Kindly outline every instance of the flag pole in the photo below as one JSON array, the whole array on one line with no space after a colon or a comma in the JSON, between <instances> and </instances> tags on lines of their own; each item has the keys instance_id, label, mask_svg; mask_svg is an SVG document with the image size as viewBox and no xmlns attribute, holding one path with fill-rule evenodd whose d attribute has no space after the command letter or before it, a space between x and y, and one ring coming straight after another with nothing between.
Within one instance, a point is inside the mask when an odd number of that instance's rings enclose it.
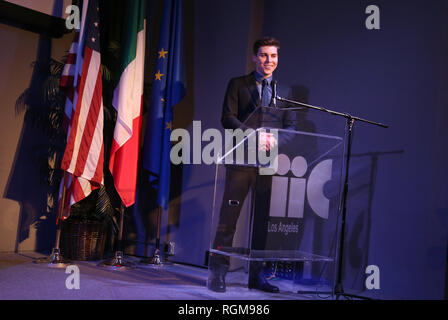
<instances>
[{"instance_id":1,"label":"flag pole","mask_svg":"<svg viewBox=\"0 0 448 320\"><path fill-rule=\"evenodd\" d=\"M112 259L101 262L99 265L101 267L107 268L112 270L123 271L135 268L135 264L131 262L125 260L123 256L123 243L122 236L123 238L124 215L125 207L123 203L121 203L120 210L120 222L119 226L117 244L117 248Z\"/></svg>"},{"instance_id":2,"label":"flag pole","mask_svg":"<svg viewBox=\"0 0 448 320\"><path fill-rule=\"evenodd\" d=\"M143 259L139 262L140 265L144 265L154 267L159 267L163 266L163 263L160 254L160 239L161 227L162 211L162 207L159 205L157 208L157 222L156 241L155 248L152 257Z\"/></svg>"},{"instance_id":3,"label":"flag pole","mask_svg":"<svg viewBox=\"0 0 448 320\"><path fill-rule=\"evenodd\" d=\"M67 260L61 255L60 248L60 242L62 227L62 217L66 199L66 188L67 172L65 171L61 182L63 187L61 201L58 209L57 226L55 245L49 257L36 259L34 262L40 264L45 264L50 267L59 268L66 268L72 261Z\"/></svg>"}]
</instances>

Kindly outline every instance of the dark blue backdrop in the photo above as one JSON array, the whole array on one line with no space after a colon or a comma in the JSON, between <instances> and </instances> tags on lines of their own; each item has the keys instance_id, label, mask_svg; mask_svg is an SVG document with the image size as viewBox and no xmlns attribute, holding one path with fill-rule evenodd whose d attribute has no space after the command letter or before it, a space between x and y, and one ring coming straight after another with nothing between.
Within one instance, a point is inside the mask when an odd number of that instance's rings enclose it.
<instances>
[{"instance_id":1,"label":"dark blue backdrop","mask_svg":"<svg viewBox=\"0 0 448 320\"><path fill-rule=\"evenodd\" d=\"M373 202L369 213L371 217L368 244L368 263L378 265L381 271L381 291L370 293L386 298L442 298L445 283L448 209L447 184L447 129L442 123L448 119L446 90L448 41L447 27L448 1L284 1L266 2L263 33L276 36L282 40L281 62L277 74L286 83L303 85L310 90L310 103L328 107L389 124L389 130L356 123L353 154L378 152L375 181L366 181L373 185ZM366 18L365 9L371 3L380 8L381 30L367 30L363 24ZM356 170L373 158L354 158L351 177L354 182L362 170ZM358 213L349 209L360 205L350 201L359 189L351 188L348 215ZM348 247L352 248L360 243L348 243ZM349 233L359 231L352 228Z\"/></svg>"},{"instance_id":2,"label":"dark blue backdrop","mask_svg":"<svg viewBox=\"0 0 448 320\"><path fill-rule=\"evenodd\" d=\"M363 291L364 295L387 299L441 299L445 295L448 213L448 173L447 130L443 123L447 120L448 82L448 1L399 0L385 1L278 0L264 2L263 34L275 36L281 41L280 60L276 75L281 83L308 89L310 103L388 124L389 130L356 122L351 167L344 282L347 289L364 290L365 266L376 265L380 268L380 289ZM246 55L252 44L248 43L252 1L218 1L196 0L189 5L194 16L192 25L193 67L190 73L189 91L194 97L194 120L202 120L203 130L211 127L220 128L219 117L226 84L230 78L246 73ZM176 241L176 261L202 265L209 242L212 206L214 166L188 165L184 167L178 220L170 228L170 240ZM380 30L366 30L366 7L372 3L380 8ZM183 111L178 110L174 114L181 118Z\"/></svg>"}]
</instances>

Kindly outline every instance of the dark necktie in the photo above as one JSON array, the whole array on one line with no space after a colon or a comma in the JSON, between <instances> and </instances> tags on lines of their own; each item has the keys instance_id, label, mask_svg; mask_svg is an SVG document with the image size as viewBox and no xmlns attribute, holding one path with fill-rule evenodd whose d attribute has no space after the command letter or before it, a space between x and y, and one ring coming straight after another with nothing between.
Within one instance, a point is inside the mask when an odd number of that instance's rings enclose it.
<instances>
[{"instance_id":1,"label":"dark necktie","mask_svg":"<svg viewBox=\"0 0 448 320\"><path fill-rule=\"evenodd\" d=\"M262 82L262 87L261 102L261 106L269 106L270 104L271 99L272 95L272 90L268 84L268 82L265 78Z\"/></svg>"}]
</instances>

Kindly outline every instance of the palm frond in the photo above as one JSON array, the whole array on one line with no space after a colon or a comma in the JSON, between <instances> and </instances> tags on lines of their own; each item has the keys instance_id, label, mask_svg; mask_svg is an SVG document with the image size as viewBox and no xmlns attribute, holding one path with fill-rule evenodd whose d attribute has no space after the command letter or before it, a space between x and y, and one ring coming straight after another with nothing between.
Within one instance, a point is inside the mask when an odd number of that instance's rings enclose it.
<instances>
[{"instance_id":1,"label":"palm frond","mask_svg":"<svg viewBox=\"0 0 448 320\"><path fill-rule=\"evenodd\" d=\"M97 194L97 198L95 211L98 216L104 219L108 219L108 220L112 221L115 233L116 232L118 231L118 225L115 219L114 220L116 211L113 206L110 199L109 195L108 195L105 187L103 186L102 186L98 189Z\"/></svg>"},{"instance_id":2,"label":"palm frond","mask_svg":"<svg viewBox=\"0 0 448 320\"><path fill-rule=\"evenodd\" d=\"M56 75L60 78L61 74L62 76L63 69L65 65L65 62L58 61L53 59L50 59L50 74L52 75Z\"/></svg>"},{"instance_id":3,"label":"palm frond","mask_svg":"<svg viewBox=\"0 0 448 320\"><path fill-rule=\"evenodd\" d=\"M46 78L46 79L42 86L42 94L44 103L48 104L55 100L58 95L59 93L60 95L60 90L59 86L60 80L59 76L55 75L51 75Z\"/></svg>"},{"instance_id":4,"label":"palm frond","mask_svg":"<svg viewBox=\"0 0 448 320\"><path fill-rule=\"evenodd\" d=\"M106 65L102 64L101 68L102 72L102 76L104 80L109 81L111 81L112 77L112 75L111 71Z\"/></svg>"},{"instance_id":5,"label":"palm frond","mask_svg":"<svg viewBox=\"0 0 448 320\"><path fill-rule=\"evenodd\" d=\"M121 46L119 42L115 41L110 41L107 49L109 53L111 53L113 57L118 58L120 55Z\"/></svg>"},{"instance_id":6,"label":"palm frond","mask_svg":"<svg viewBox=\"0 0 448 320\"><path fill-rule=\"evenodd\" d=\"M24 112L28 109L27 101L30 94L30 89L28 88L24 90L24 91L18 98L16 101L15 105L15 109L16 115L18 115Z\"/></svg>"}]
</instances>

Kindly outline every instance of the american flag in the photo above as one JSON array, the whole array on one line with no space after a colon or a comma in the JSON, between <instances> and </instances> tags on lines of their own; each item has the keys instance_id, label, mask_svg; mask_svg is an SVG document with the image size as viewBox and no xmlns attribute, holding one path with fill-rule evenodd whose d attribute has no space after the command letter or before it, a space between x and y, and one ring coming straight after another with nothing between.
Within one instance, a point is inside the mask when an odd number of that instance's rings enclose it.
<instances>
[{"instance_id":1,"label":"american flag","mask_svg":"<svg viewBox=\"0 0 448 320\"><path fill-rule=\"evenodd\" d=\"M65 113L64 112L63 126L66 134L69 129L71 116L75 99L75 94L77 98L78 91L76 90L80 87L75 88L75 78L77 79L76 71L76 67L77 53L79 41L80 32L76 29L73 39L72 43L70 47L66 62L64 67L60 83L60 89L64 92L66 96Z\"/></svg>"},{"instance_id":2,"label":"american flag","mask_svg":"<svg viewBox=\"0 0 448 320\"><path fill-rule=\"evenodd\" d=\"M70 206L88 196L92 191L104 184L103 173L104 152L103 135L103 111L102 88L100 42L99 27L99 11L98 0L84 1L82 20L83 22L79 35L75 35L63 73L61 85L67 94L65 113L67 128L67 144L61 164L61 169L65 170L63 182L61 184L61 198L65 199L61 215L63 219L68 217Z\"/></svg>"}]
</instances>

